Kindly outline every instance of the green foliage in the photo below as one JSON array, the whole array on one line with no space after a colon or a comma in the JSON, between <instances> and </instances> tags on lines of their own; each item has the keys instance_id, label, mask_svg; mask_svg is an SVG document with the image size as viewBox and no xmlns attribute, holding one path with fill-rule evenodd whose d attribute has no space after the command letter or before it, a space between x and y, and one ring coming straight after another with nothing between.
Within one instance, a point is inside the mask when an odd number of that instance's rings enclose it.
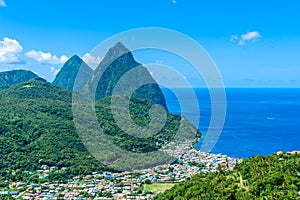
<instances>
[{"instance_id":1,"label":"green foliage","mask_svg":"<svg viewBox=\"0 0 300 200\"><path fill-rule=\"evenodd\" d=\"M282 155L258 156L246 159L241 163L236 166L234 171L221 171L213 173L202 173L195 176L190 180L178 184L164 193L157 196L156 200L169 199L167 200L192 199L238 199L242 200L263 199L300 199L298 192L300 189L300 179L298 175L300 168L300 155L294 155L280 154Z\"/></svg>"},{"instance_id":2,"label":"green foliage","mask_svg":"<svg viewBox=\"0 0 300 200\"><path fill-rule=\"evenodd\" d=\"M34 171L40 168L41 165L45 164L49 166L68 167L68 171L63 175L70 177L81 174L86 174L96 170L107 169L89 154L84 146L81 142L75 129L72 118L71 103L71 91L56 87L48 83L35 80L17 85L3 92L0 96L0 139L0 143L1 147L0 152L0 180L25 181L29 179L28 173L12 173L20 168L23 171ZM27 85L31 87L23 87Z\"/></svg>"},{"instance_id":3,"label":"green foliage","mask_svg":"<svg viewBox=\"0 0 300 200\"><path fill-rule=\"evenodd\" d=\"M0 72L0 90L6 89L13 85L23 82L27 81L34 78L38 78L38 76L32 72L31 71L23 70L11 70L13 71Z\"/></svg>"},{"instance_id":4,"label":"green foliage","mask_svg":"<svg viewBox=\"0 0 300 200\"><path fill-rule=\"evenodd\" d=\"M5 195L0 195L0 200L13 200L14 198L9 194Z\"/></svg>"},{"instance_id":5,"label":"green foliage","mask_svg":"<svg viewBox=\"0 0 300 200\"><path fill-rule=\"evenodd\" d=\"M38 177L29 175L29 171L34 172L44 164L58 168L67 167L65 171L51 174L47 179L64 181L68 178L82 174L89 174L94 171L111 170L95 159L87 150L81 141L75 128L72 115L72 91L58 87L39 79L35 79L13 86L0 93L0 183L6 180L13 181L28 181L39 182ZM111 114L110 97L108 97L96 102L96 109L99 122L105 132L114 143L125 149L138 152L147 152L155 150L159 148L161 144L170 140L176 132L181 119L181 116L168 114L167 123L162 131L152 138L148 139L138 138L128 135L121 131L115 123ZM145 125L149 122L148 109L153 105L152 101L135 99L133 98L130 104L130 111L133 121L140 125Z\"/></svg>"},{"instance_id":6,"label":"green foliage","mask_svg":"<svg viewBox=\"0 0 300 200\"><path fill-rule=\"evenodd\" d=\"M0 95L2 97L20 98L25 99L38 99L36 100L46 99L57 100L65 102L71 102L72 96L72 91L66 89L60 88L51 84L50 84L43 79L39 78L35 78L25 82L12 86L8 89L3 91Z\"/></svg>"},{"instance_id":7,"label":"green foliage","mask_svg":"<svg viewBox=\"0 0 300 200\"><path fill-rule=\"evenodd\" d=\"M156 135L152 137L144 138L135 137L131 135L127 134L123 131L117 126L112 114L111 109L111 99L112 98L108 97L98 101L96 105L96 111L98 118L100 126L113 142L120 147L127 150L137 152L149 152L158 150L162 144L171 140L175 135L177 131L180 124L181 117L178 115L167 114L167 121L165 125ZM140 126L144 126L150 123L150 119L149 114L148 115L149 110L153 104L153 102L146 100L136 99L132 98L130 102L130 112L133 122ZM119 114L124 112L119 111ZM122 109L121 107L117 109Z\"/></svg>"}]
</instances>

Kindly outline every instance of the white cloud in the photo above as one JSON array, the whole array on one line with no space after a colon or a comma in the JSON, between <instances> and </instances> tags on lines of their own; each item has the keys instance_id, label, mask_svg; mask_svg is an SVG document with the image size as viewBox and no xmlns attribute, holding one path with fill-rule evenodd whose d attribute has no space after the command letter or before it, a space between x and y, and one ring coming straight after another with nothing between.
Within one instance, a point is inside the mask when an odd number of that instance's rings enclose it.
<instances>
[{"instance_id":1,"label":"white cloud","mask_svg":"<svg viewBox=\"0 0 300 200\"><path fill-rule=\"evenodd\" d=\"M257 39L261 37L260 33L255 31L250 31L252 32L247 32L246 34L242 34L241 36L241 40L239 41L239 45L244 45L247 41L251 41L255 42Z\"/></svg>"},{"instance_id":2,"label":"white cloud","mask_svg":"<svg viewBox=\"0 0 300 200\"><path fill-rule=\"evenodd\" d=\"M50 67L50 71L55 77L58 73L59 71L59 69L54 68L56 67Z\"/></svg>"},{"instance_id":3,"label":"white cloud","mask_svg":"<svg viewBox=\"0 0 300 200\"><path fill-rule=\"evenodd\" d=\"M232 35L230 40L231 42L235 42L238 41L238 45L240 45L241 46L247 44L245 43L250 41L254 42L258 39L262 37L260 33L256 31L251 31L249 32L248 32L244 34L243 33L240 37L237 35Z\"/></svg>"},{"instance_id":4,"label":"white cloud","mask_svg":"<svg viewBox=\"0 0 300 200\"><path fill-rule=\"evenodd\" d=\"M253 32L249 32L247 33L242 35L242 40L246 41L249 40L254 40L261 37L260 33L255 31L251 31Z\"/></svg>"},{"instance_id":5,"label":"white cloud","mask_svg":"<svg viewBox=\"0 0 300 200\"><path fill-rule=\"evenodd\" d=\"M40 63L57 64L62 64L66 62L69 58L68 57L64 55L59 57L55 55L50 54L52 53L47 53L40 51L38 51L32 50L28 52L27 51L26 56L35 60Z\"/></svg>"},{"instance_id":6,"label":"white cloud","mask_svg":"<svg viewBox=\"0 0 300 200\"><path fill-rule=\"evenodd\" d=\"M99 56L94 56L89 53L86 53L82 58L84 62L88 64L89 66L93 68L97 66L101 62L103 58Z\"/></svg>"},{"instance_id":7,"label":"white cloud","mask_svg":"<svg viewBox=\"0 0 300 200\"><path fill-rule=\"evenodd\" d=\"M22 52L23 48L17 40L8 38L4 38L1 42L0 40L0 62L7 63L12 63L19 62L18 56L19 58L19 53Z\"/></svg>"},{"instance_id":8,"label":"white cloud","mask_svg":"<svg viewBox=\"0 0 300 200\"><path fill-rule=\"evenodd\" d=\"M172 3L176 4L177 2L177 0L172 0Z\"/></svg>"},{"instance_id":9,"label":"white cloud","mask_svg":"<svg viewBox=\"0 0 300 200\"><path fill-rule=\"evenodd\" d=\"M0 0L0 6L2 7L6 7L6 4L4 0Z\"/></svg>"}]
</instances>

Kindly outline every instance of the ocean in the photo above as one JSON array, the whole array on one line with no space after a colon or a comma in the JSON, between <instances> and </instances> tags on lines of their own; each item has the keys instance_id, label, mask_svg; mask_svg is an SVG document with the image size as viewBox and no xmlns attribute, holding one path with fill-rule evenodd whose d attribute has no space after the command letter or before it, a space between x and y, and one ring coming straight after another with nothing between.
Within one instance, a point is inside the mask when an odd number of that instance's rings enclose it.
<instances>
[{"instance_id":1,"label":"ocean","mask_svg":"<svg viewBox=\"0 0 300 200\"><path fill-rule=\"evenodd\" d=\"M227 103L227 111L225 123L223 130L219 139L211 153L221 153L230 156L243 158L258 155L268 155L278 151L283 151L300 150L300 89L261 89L253 88L241 89L232 88L226 89ZM200 111L200 123L197 125L197 119L199 116L195 110L195 105L192 104L187 89L174 89L178 93L182 94L185 97L179 101L189 105L188 111L184 116L197 126L204 136L208 128L211 116L211 106L209 93L207 89L202 88L200 89L194 89L196 95L198 99L198 103ZM167 89L162 89L166 98L169 111L176 114L181 114L179 103L175 95ZM195 147L200 148L202 140Z\"/></svg>"}]
</instances>

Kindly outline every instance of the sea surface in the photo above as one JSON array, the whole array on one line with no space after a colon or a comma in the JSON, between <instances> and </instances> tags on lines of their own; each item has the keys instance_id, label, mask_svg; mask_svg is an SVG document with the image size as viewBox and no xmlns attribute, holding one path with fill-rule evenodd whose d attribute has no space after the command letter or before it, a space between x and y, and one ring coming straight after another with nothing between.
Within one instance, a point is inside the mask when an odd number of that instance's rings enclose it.
<instances>
[{"instance_id":1,"label":"sea surface","mask_svg":"<svg viewBox=\"0 0 300 200\"><path fill-rule=\"evenodd\" d=\"M234 157L249 157L257 155L267 155L279 151L283 151L300 150L300 89L235 89L226 89L226 93L227 101L226 100L227 110L225 124L221 135L217 143L211 152L225 154ZM190 95L187 89L174 89L177 94L181 94L184 98L180 99L180 102L188 106L188 112L184 115L205 135L208 128L211 116L211 106L209 93L207 89L194 89L196 95L198 99L198 103L200 111L200 123L196 124L198 116L196 110L196 106L192 103ZM172 113L180 114L181 110L177 99L173 92L167 89L163 89L163 92L166 97L168 109ZM200 148L201 142L195 146Z\"/></svg>"}]
</instances>

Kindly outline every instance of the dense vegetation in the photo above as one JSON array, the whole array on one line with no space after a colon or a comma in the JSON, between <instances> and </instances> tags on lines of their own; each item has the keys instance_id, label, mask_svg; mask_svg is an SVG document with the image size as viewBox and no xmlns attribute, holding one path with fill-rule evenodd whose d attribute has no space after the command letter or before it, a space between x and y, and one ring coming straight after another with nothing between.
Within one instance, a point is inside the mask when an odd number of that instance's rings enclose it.
<instances>
[{"instance_id":1,"label":"dense vegetation","mask_svg":"<svg viewBox=\"0 0 300 200\"><path fill-rule=\"evenodd\" d=\"M13 71L0 72L0 90L9 88L10 86L23 82L27 81L31 79L39 77L37 75L30 71L24 70L11 70Z\"/></svg>"},{"instance_id":2,"label":"dense vegetation","mask_svg":"<svg viewBox=\"0 0 300 200\"><path fill-rule=\"evenodd\" d=\"M161 131L153 137L147 138L140 138L127 134L119 128L113 118L110 105L112 88L124 73L138 65L129 51L119 42L109 51L94 73L78 56L74 56L64 64L54 81L53 85L29 71L21 70L0 73L0 88L6 90L0 91L0 188L12 181L31 181L37 177L31 177L29 172L33 172L43 165L54 166L58 168L68 167L63 173L53 173L48 178L52 180L63 180L81 174L87 174L93 171L111 170L93 157L87 150L80 139L73 120L72 105L72 97L73 91L68 89L81 90L93 76L89 86L84 87L89 92L90 86L97 88L96 97L100 99L96 103L97 118L101 127L112 142L121 148L134 152L151 152L160 148L162 144L172 140L181 122L188 124L186 132L196 130L188 121L177 115L167 114L167 122ZM138 75L154 82L143 87L134 93L130 103L130 116L138 126L146 126L150 121L149 110L155 102L166 108L165 99L159 87L154 81L148 71L142 67ZM94 82L97 78L98 74L107 64L108 67L98 85ZM83 72L82 76L77 76L79 70ZM77 77L79 81L75 81ZM141 97L139 99L133 97ZM74 92L79 95L79 92Z\"/></svg>"},{"instance_id":3,"label":"dense vegetation","mask_svg":"<svg viewBox=\"0 0 300 200\"><path fill-rule=\"evenodd\" d=\"M26 171L33 171L40 168L44 164L51 166L64 167L69 167L68 176L84 173L89 173L95 170L99 170L104 167L87 152L77 135L72 119L72 114L70 101L72 92L70 91L53 86L48 83L38 80L32 80L13 87L0 93L0 143L1 147L0 152L0 180L24 180L28 179L28 173L22 173Z\"/></svg>"},{"instance_id":4,"label":"dense vegetation","mask_svg":"<svg viewBox=\"0 0 300 200\"><path fill-rule=\"evenodd\" d=\"M75 55L69 59L63 66L55 78L53 82L54 85L73 90L81 90L87 83L91 78L93 74L93 70L79 57ZM73 84L75 84L76 76L78 81L77 83L76 81L76 86ZM77 73L80 71L80 74Z\"/></svg>"},{"instance_id":5,"label":"dense vegetation","mask_svg":"<svg viewBox=\"0 0 300 200\"><path fill-rule=\"evenodd\" d=\"M192 178L176 185L172 188L164 193L157 196L156 199L161 200L165 199L172 200L184 200L201 199L205 200L216 199L237 199L241 200L264 199L289 199L291 200L300 199L299 190L300 192L300 155L296 155L280 154L281 155L259 156L245 159L244 161L236 166L234 171L226 171L220 168L220 171L213 173L203 173L196 175Z\"/></svg>"},{"instance_id":6,"label":"dense vegetation","mask_svg":"<svg viewBox=\"0 0 300 200\"><path fill-rule=\"evenodd\" d=\"M0 97L2 98L6 98L29 99L33 100L34 99L40 99L38 100L47 99L56 100L64 102L71 102L72 96L72 91L66 89L60 88L49 83L45 80L41 78L36 78L31 80L30 80L13 86L6 90L4 90L0 93Z\"/></svg>"},{"instance_id":7,"label":"dense vegetation","mask_svg":"<svg viewBox=\"0 0 300 200\"><path fill-rule=\"evenodd\" d=\"M149 152L157 150L161 147L162 143L161 141L168 141L172 139L174 135L169 133L171 129L173 133L177 131L180 124L181 116L177 115L168 114L167 120L166 124L160 132L153 137L144 138L140 138L127 134L115 125L115 121L112 114L110 102L112 98L108 97L97 102L96 111L98 115L98 118L100 125L113 142L119 146L130 151L139 152ZM132 98L130 105L130 109L133 120L137 125L141 126L145 126L150 123L150 118L148 114L149 109L153 104L151 101L147 100L136 99Z\"/></svg>"},{"instance_id":8,"label":"dense vegetation","mask_svg":"<svg viewBox=\"0 0 300 200\"><path fill-rule=\"evenodd\" d=\"M63 174L56 175L52 177L54 180L66 178L81 174L87 174L93 171L106 170L110 170L94 158L86 149L80 140L74 125L71 101L72 95L72 91L58 87L46 82L42 79L38 78L14 86L0 93L0 183L5 180L14 181L28 180L29 176L28 171L33 171L38 169L44 164L49 166L64 167L69 167ZM168 114L168 122L162 131L153 138L144 140L135 138L125 134L114 123L110 110L110 98L106 98L95 103L99 121L102 127L110 137L113 142L123 148L133 151L145 152L152 151L158 148L162 141L168 141L176 131L179 123L180 116ZM146 114L149 108L153 103L146 100L133 99L130 108L133 119L140 124L147 124L150 117Z\"/></svg>"}]
</instances>

